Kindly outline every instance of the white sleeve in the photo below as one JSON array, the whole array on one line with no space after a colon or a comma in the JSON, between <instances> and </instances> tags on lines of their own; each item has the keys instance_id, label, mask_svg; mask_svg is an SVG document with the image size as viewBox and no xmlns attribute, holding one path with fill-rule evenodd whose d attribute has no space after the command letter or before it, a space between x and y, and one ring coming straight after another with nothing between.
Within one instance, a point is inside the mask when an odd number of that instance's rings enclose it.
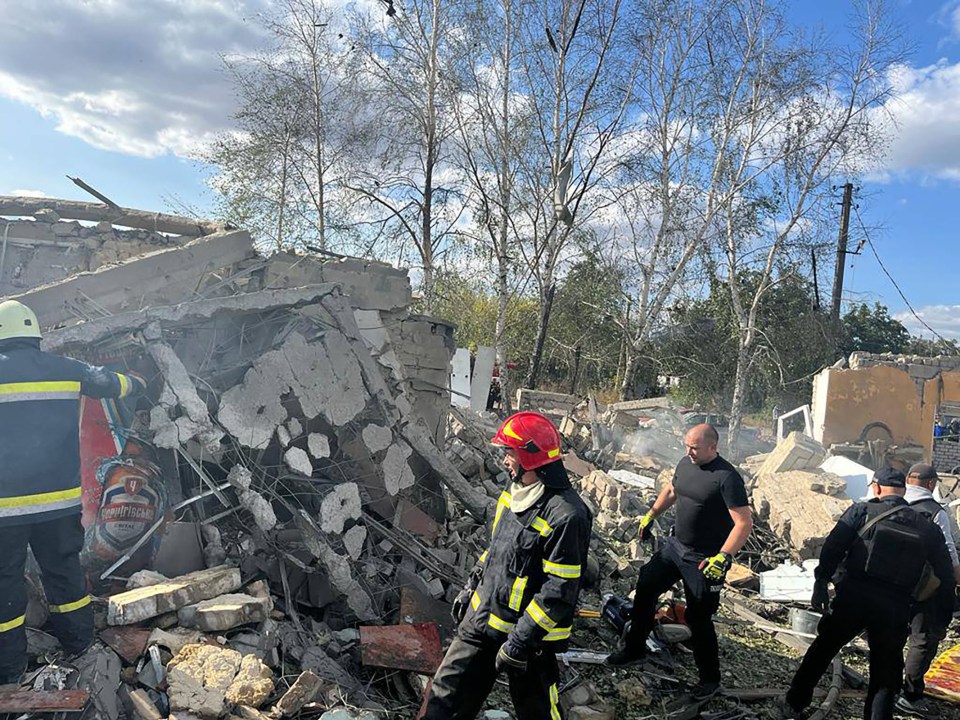
<instances>
[{"instance_id":1,"label":"white sleeve","mask_svg":"<svg viewBox=\"0 0 960 720\"><path fill-rule=\"evenodd\" d=\"M934 520L943 533L946 543L947 549L954 567L960 566L960 561L958 561L958 554L950 523L949 518L945 510L942 510L935 515Z\"/></svg>"}]
</instances>

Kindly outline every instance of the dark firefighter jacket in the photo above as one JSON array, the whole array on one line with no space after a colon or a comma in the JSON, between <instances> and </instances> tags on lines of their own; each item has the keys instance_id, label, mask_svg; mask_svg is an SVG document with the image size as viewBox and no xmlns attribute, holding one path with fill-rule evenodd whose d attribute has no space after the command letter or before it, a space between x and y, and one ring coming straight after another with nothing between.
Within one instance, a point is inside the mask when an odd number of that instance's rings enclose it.
<instances>
[{"instance_id":1,"label":"dark firefighter jacket","mask_svg":"<svg viewBox=\"0 0 960 720\"><path fill-rule=\"evenodd\" d=\"M542 644L556 651L562 650L571 635L572 622L586 560L592 522L591 513L567 480L561 488L547 487L542 498L529 509L519 514L510 511L510 492L504 491L498 499L489 549L480 556L481 577L458 633L463 640L476 643L492 640L502 644L508 634L529 650Z\"/></svg>"},{"instance_id":2,"label":"dark firefighter jacket","mask_svg":"<svg viewBox=\"0 0 960 720\"><path fill-rule=\"evenodd\" d=\"M41 351L37 339L18 338L0 341L0 526L46 520L81 511L79 436L80 395L98 398L122 398L141 388L140 381L127 376Z\"/></svg>"}]
</instances>

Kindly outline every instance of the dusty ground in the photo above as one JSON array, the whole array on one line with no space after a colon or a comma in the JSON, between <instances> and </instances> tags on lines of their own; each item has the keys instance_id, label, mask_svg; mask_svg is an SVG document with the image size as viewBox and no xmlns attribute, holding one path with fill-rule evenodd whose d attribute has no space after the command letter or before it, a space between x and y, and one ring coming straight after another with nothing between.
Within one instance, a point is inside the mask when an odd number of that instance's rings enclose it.
<instances>
[{"instance_id":1,"label":"dusty ground","mask_svg":"<svg viewBox=\"0 0 960 720\"><path fill-rule=\"evenodd\" d=\"M665 705L696 678L692 655L684 647L675 653L676 667L672 673L649 665L642 670L634 669L614 670L601 666L579 664L564 672L564 680L569 682L578 676L592 683L604 702L615 707L617 720L642 720L666 717ZM767 688L784 690L799 663L800 653L785 647L768 634L741 623L723 608L717 623L725 688ZM595 620L577 619L572 647L606 650L614 648L615 636ZM710 714L739 709L745 712L745 717L765 720L777 718L773 701L739 702L728 698L715 698L704 711ZM862 718L862 699L841 698L834 707L831 718ZM486 707L513 713L505 682L500 681ZM937 700L931 700L939 718L946 720L960 720L960 706ZM868 663L865 656L854 651L845 651L843 661L866 676ZM941 645L941 651L960 642L960 628L955 627ZM647 706L636 702L638 680L651 702ZM829 673L820 684L825 690L829 684ZM661 679L658 675L681 681L669 682ZM598 601L597 597L588 596L585 600ZM730 618L730 623L723 622L723 618Z\"/></svg>"}]
</instances>

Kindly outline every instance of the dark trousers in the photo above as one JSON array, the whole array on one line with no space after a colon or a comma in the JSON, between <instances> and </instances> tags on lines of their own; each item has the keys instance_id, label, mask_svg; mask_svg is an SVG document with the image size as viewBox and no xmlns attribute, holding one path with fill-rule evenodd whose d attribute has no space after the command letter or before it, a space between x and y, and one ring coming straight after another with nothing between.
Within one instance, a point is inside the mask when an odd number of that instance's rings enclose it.
<instances>
[{"instance_id":1,"label":"dark trousers","mask_svg":"<svg viewBox=\"0 0 960 720\"><path fill-rule=\"evenodd\" d=\"M17 683L26 666L26 636L24 624L27 598L24 576L28 544L42 570L42 579L50 610L48 629L57 637L66 653L75 654L85 649L93 641L93 617L79 556L83 544L84 534L78 513L50 520L0 528L0 684Z\"/></svg>"},{"instance_id":2,"label":"dark trousers","mask_svg":"<svg viewBox=\"0 0 960 720\"><path fill-rule=\"evenodd\" d=\"M699 564L705 557L682 544L673 537L668 537L664 546L641 568L636 586L630 632L625 640L629 648L644 648L648 636L654 626L656 609L661 595L678 581L682 580L686 603L685 620L692 633L690 641L701 683L720 682L720 675L718 641L712 618L719 606L722 583L711 585L699 569Z\"/></svg>"},{"instance_id":3,"label":"dark trousers","mask_svg":"<svg viewBox=\"0 0 960 720\"><path fill-rule=\"evenodd\" d=\"M893 717L894 702L901 685L903 669L903 648L906 641L909 616L909 601L893 599L863 590L846 591L839 587L830 613L823 616L817 628L817 636L807 651L786 695L787 702L795 709L805 708L812 699L815 686L841 648L866 629L869 648L869 684L863 712L864 720L888 720Z\"/></svg>"},{"instance_id":4,"label":"dark trousers","mask_svg":"<svg viewBox=\"0 0 960 720\"><path fill-rule=\"evenodd\" d=\"M455 637L434 677L431 688L418 717L424 720L472 720L477 717L496 679L495 659L500 645L496 643L473 645ZM548 651L542 651L529 657L528 669L522 674L508 673L510 693L518 720L560 720L562 716L558 700L557 684L559 673L555 653Z\"/></svg>"},{"instance_id":5,"label":"dark trousers","mask_svg":"<svg viewBox=\"0 0 960 720\"><path fill-rule=\"evenodd\" d=\"M919 700L924 694L924 675L936 657L939 645L945 636L952 616L952 608L943 609L936 596L914 607L910 623L910 632L907 644L907 652L904 667L903 696L912 701Z\"/></svg>"}]
</instances>

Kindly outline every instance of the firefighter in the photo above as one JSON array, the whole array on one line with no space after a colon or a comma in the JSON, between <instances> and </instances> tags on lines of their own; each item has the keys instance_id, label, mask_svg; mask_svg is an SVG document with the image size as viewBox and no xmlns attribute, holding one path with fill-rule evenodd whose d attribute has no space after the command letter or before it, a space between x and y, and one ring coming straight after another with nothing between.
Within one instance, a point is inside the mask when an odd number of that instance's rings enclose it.
<instances>
[{"instance_id":1,"label":"firefighter","mask_svg":"<svg viewBox=\"0 0 960 720\"><path fill-rule=\"evenodd\" d=\"M649 511L640 521L640 540L648 538L654 519L676 503L674 534L640 571L636 586L631 626L622 648L607 658L607 664L623 666L641 662L646 655L646 640L654 625L656 606L661 595L678 581L682 581L686 603L685 619L692 633L690 642L700 678L689 695L696 702L707 701L719 691L721 678L717 637L712 618L719 606L722 587L734 555L742 548L752 529L752 518L742 476L717 450L718 433L711 424L693 426L685 435L686 454L677 465L672 482L665 486Z\"/></svg>"},{"instance_id":2,"label":"firefighter","mask_svg":"<svg viewBox=\"0 0 960 720\"><path fill-rule=\"evenodd\" d=\"M19 301L0 302L0 504L0 646L0 686L19 683L27 663L24 621L27 599L24 576L28 545L40 566L50 612L49 629L57 637L68 657L81 654L93 642L93 616L79 557L82 546L79 428L80 396L121 398L142 390L145 382L136 376L120 374L41 351L41 333L36 315Z\"/></svg>"},{"instance_id":3,"label":"firefighter","mask_svg":"<svg viewBox=\"0 0 960 720\"><path fill-rule=\"evenodd\" d=\"M954 592L953 568L942 533L934 523L922 514L911 510L904 498L906 481L903 472L889 467L876 471L871 485L875 498L865 503L856 503L846 510L826 539L821 550L811 602L813 610L824 613L817 629L817 636L808 649L786 695L779 702L780 717L786 720L797 718L812 699L814 688L830 663L843 646L866 629L869 648L869 684L864 706L864 720L886 720L893 717L894 704L903 674L903 649L907 638L913 597L926 563L930 564L939 582L938 602L949 602ZM831 602L827 586L833 580L836 595Z\"/></svg>"},{"instance_id":4,"label":"firefighter","mask_svg":"<svg viewBox=\"0 0 960 720\"><path fill-rule=\"evenodd\" d=\"M493 521L490 546L481 556L467 584L454 603L453 614L458 624L457 634L436 673L420 714L426 720L469 720L476 717L500 672L506 672L518 720L559 720L557 652L567 647L587 553L592 523L590 512L571 485L561 459L559 434L551 422L541 414L522 411L506 419L491 443L504 449L504 465L511 477L510 486L500 494Z\"/></svg>"}]
</instances>

